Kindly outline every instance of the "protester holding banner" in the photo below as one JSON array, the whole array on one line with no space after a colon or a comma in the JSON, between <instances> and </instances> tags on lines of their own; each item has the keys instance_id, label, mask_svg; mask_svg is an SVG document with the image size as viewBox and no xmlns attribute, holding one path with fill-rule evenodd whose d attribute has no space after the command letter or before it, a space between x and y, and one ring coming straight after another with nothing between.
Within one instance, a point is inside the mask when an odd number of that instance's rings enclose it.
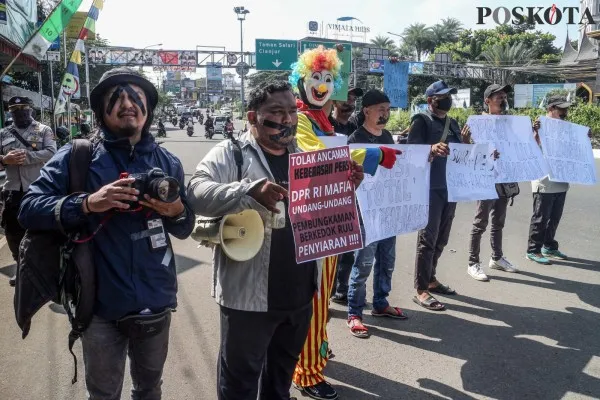
<instances>
[{"instance_id":1,"label":"protester holding banner","mask_svg":"<svg viewBox=\"0 0 600 400\"><path fill-rule=\"evenodd\" d=\"M505 223L509 197L505 196L505 187L518 187L517 183L497 184L498 199L484 200L478 200L476 212L471 233L469 251L469 263L467 271L470 276L479 281L489 281L481 266L480 257L481 238L487 227L491 216L490 238L492 251L492 256L489 262L489 268L513 273L519 271L504 256L502 248L502 234ZM502 115L508 108L507 96L513 89L508 85L492 84L485 89L484 96L485 107L490 115Z\"/></svg>"},{"instance_id":2,"label":"protester holding banner","mask_svg":"<svg viewBox=\"0 0 600 400\"><path fill-rule=\"evenodd\" d=\"M219 217L251 209L258 211L265 226L264 241L257 255L246 262L234 261L225 254L222 246L216 246L214 260L215 277L213 293L220 307L221 323L221 340L218 371L218 400L256 400L260 385L261 399L288 399L293 373L309 329L312 312L312 299L319 284L317 262L311 261L300 264L296 263L294 238L288 212L288 182L289 154L301 151L294 145L298 119L296 103L290 85L285 82L276 82L250 92L248 107L248 120L251 125L250 132L243 135L238 142L226 140L214 147L200 163L189 184L188 192L195 209L208 217ZM242 155L243 165L238 169L235 155L237 145Z\"/></svg>"},{"instance_id":3,"label":"protester holding banner","mask_svg":"<svg viewBox=\"0 0 600 400\"><path fill-rule=\"evenodd\" d=\"M555 235L562 216L567 192L569 188L569 183L551 181L549 175L539 180L532 181L533 203L533 213L530 225L528 246L526 258L540 264L551 264L549 258L564 260L568 257L559 250L559 244L555 239ZM548 97L547 114L548 118L565 120L568 114L568 109L572 104L563 97L558 95ZM539 119L534 125L535 137L537 142L541 145L539 134L540 124ZM591 129L588 134L591 139Z\"/></svg>"},{"instance_id":4,"label":"protester holding banner","mask_svg":"<svg viewBox=\"0 0 600 400\"><path fill-rule=\"evenodd\" d=\"M395 265L395 258L396 236L376 241L357 251L351 273L348 294L348 317L347 324L352 335L361 338L365 338L369 336L367 328L362 324L362 313L366 303L366 282L374 265L373 280L373 307L371 314L377 317L387 317L401 319L407 318L400 308L390 306L387 299L391 290L391 280ZM363 100L363 111L365 115L365 123L348 138L349 143L395 144L390 132L384 129L390 117L390 101L387 95L377 89L372 89L365 94ZM361 230L364 237L364 226Z\"/></svg>"},{"instance_id":5,"label":"protester holding banner","mask_svg":"<svg viewBox=\"0 0 600 400\"><path fill-rule=\"evenodd\" d=\"M418 294L412 299L415 303L429 310L438 311L444 310L445 306L430 294L454 295L455 291L448 286L440 283L436 278L436 269L438 261L448 241L455 213L456 203L448 202L448 196L446 182L446 158L449 154L448 143L470 143L470 137L466 128L461 132L457 121L448 116L448 112L452 106L452 94L457 94L457 89L449 87L444 81L437 81L430 85L426 90L425 94L427 98L428 108L425 113L414 114L408 138L408 144L431 144L431 164L430 187L429 216L426 228L419 231L417 245L415 268L415 288Z\"/></svg>"}]
</instances>

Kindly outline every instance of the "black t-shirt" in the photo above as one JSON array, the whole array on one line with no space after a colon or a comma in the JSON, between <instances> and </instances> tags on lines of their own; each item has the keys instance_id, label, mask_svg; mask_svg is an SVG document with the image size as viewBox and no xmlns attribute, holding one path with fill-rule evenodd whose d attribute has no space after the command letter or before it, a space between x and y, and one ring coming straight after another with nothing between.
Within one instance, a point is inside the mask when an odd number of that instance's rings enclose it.
<instances>
[{"instance_id":1,"label":"black t-shirt","mask_svg":"<svg viewBox=\"0 0 600 400\"><path fill-rule=\"evenodd\" d=\"M342 135L350 136L357 128L357 127L354 123L350 121L349 120L347 124L342 124L333 118L334 117L330 115L329 120L333 127L335 133L344 134Z\"/></svg>"},{"instance_id":2,"label":"black t-shirt","mask_svg":"<svg viewBox=\"0 0 600 400\"><path fill-rule=\"evenodd\" d=\"M295 258L295 247L292 228L288 213L289 202L285 198L285 227L280 229L272 229L269 270L268 277L268 298L269 310L290 310L297 309L310 303L316 290L317 270L316 261L297 264ZM277 184L287 189L289 188L288 176L289 162L289 153L279 156L263 152Z\"/></svg>"},{"instance_id":3,"label":"black t-shirt","mask_svg":"<svg viewBox=\"0 0 600 400\"><path fill-rule=\"evenodd\" d=\"M363 126L361 126L348 137L348 143L361 143L384 144L394 144L394 139L390 132L384 129L381 135L377 136L372 134Z\"/></svg>"}]
</instances>

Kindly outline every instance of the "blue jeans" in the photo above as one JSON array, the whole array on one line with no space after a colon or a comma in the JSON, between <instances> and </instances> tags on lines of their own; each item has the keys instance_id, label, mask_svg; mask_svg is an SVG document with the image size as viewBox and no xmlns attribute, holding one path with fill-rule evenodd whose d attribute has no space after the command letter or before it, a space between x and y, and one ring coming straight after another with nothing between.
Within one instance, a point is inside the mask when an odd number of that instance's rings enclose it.
<instances>
[{"instance_id":1,"label":"blue jeans","mask_svg":"<svg viewBox=\"0 0 600 400\"><path fill-rule=\"evenodd\" d=\"M336 284L334 294L346 296L348 295L349 283L349 279L352 268L355 258L355 252L350 252L339 255L338 258L336 273Z\"/></svg>"},{"instance_id":2,"label":"blue jeans","mask_svg":"<svg viewBox=\"0 0 600 400\"><path fill-rule=\"evenodd\" d=\"M362 312L366 304L366 282L372 270L374 259L373 284L373 309L378 310L382 310L390 306L386 298L391 290L391 284L392 276L395 266L395 257L396 237L392 237L375 242L356 252L355 262L352 267L348 296L348 302L349 308L348 317L357 316L362 318Z\"/></svg>"}]
</instances>

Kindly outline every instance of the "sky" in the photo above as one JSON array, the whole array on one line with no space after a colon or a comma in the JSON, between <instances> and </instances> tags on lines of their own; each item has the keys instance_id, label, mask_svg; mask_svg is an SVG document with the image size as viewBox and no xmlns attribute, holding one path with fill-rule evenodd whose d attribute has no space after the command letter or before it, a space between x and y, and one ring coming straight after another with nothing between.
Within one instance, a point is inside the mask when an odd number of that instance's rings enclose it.
<instances>
[{"instance_id":1,"label":"sky","mask_svg":"<svg viewBox=\"0 0 600 400\"><path fill-rule=\"evenodd\" d=\"M105 0L104 8L100 13L96 30L114 46L125 46L139 48L161 43L164 50L195 50L197 46L224 46L227 50L240 51L240 25L233 10L234 6L243 6L250 11L244 23L244 51L254 51L256 38L297 39L307 36L308 21L333 22L339 17L346 16L356 17L371 29L368 40L379 34L398 39L386 32L400 33L409 25L417 22L432 25L447 17L453 17L462 22L465 28L493 28L496 24L490 19L486 25L477 25L477 6L494 8L502 6L511 9L516 6L537 6L550 7L553 3L530 0L424 0L417 1L397 0L353 0L337 1L305 0L301 2L286 0L222 0L210 1L188 0ZM568 26L562 22L554 26L542 25L537 28L557 35L556 46L563 47L568 28L571 39L579 36L577 26ZM579 6L579 0L568 0L555 3L558 7ZM92 0L85 0L80 10L87 10Z\"/></svg>"}]
</instances>

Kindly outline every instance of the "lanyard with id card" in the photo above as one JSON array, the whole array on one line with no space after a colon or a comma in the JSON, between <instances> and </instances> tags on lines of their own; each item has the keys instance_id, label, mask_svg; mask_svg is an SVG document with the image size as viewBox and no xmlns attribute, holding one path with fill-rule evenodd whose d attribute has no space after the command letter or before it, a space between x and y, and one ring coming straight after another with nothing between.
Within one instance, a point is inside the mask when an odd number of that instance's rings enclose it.
<instances>
[{"instance_id":1,"label":"lanyard with id card","mask_svg":"<svg viewBox=\"0 0 600 400\"><path fill-rule=\"evenodd\" d=\"M148 219L147 224L149 235L148 237L151 250L154 251L166 248L168 245L168 243L162 219L158 218L154 219Z\"/></svg>"}]
</instances>

